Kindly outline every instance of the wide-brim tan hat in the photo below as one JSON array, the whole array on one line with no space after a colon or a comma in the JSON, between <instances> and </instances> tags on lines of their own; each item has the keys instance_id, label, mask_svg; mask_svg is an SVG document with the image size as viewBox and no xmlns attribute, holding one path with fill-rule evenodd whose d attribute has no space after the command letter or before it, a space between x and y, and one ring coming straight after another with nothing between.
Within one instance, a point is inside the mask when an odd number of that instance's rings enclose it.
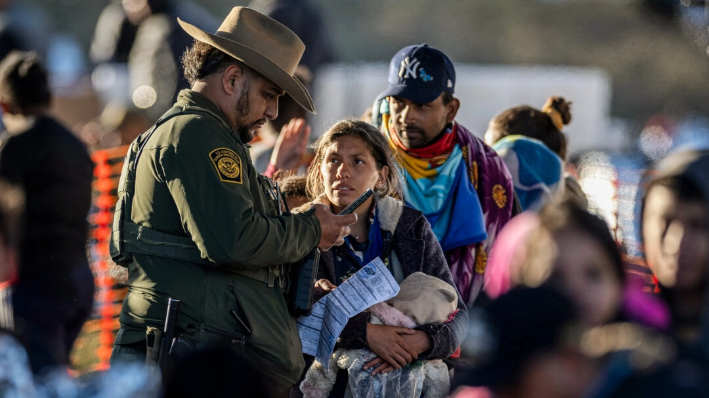
<instances>
[{"instance_id":1,"label":"wide-brim tan hat","mask_svg":"<svg viewBox=\"0 0 709 398\"><path fill-rule=\"evenodd\" d=\"M295 33L280 23L256 11L246 7L234 7L214 35L178 19L180 26L191 36L197 40L215 47L247 65L280 87L306 110L315 114L316 112L311 96L301 82L295 76L296 69L305 50L305 45Z\"/></svg>"}]
</instances>

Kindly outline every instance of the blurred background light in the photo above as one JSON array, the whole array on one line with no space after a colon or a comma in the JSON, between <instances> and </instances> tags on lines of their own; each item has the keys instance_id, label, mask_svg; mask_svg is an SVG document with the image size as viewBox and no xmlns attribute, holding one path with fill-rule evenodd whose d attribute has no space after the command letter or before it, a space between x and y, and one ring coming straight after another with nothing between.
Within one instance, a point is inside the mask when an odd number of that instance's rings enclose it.
<instances>
[{"instance_id":1,"label":"blurred background light","mask_svg":"<svg viewBox=\"0 0 709 398\"><path fill-rule=\"evenodd\" d=\"M139 87L134 91L132 96L133 102L138 108L142 109L146 109L152 107L156 103L158 94L152 86L144 85Z\"/></svg>"}]
</instances>

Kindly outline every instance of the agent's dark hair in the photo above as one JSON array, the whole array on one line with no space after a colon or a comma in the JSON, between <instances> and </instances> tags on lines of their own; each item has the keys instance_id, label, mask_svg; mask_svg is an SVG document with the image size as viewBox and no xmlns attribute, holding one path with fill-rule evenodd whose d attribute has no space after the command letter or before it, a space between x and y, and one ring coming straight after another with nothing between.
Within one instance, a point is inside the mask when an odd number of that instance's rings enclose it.
<instances>
[{"instance_id":1,"label":"agent's dark hair","mask_svg":"<svg viewBox=\"0 0 709 398\"><path fill-rule=\"evenodd\" d=\"M374 192L380 197L389 196L402 197L401 179L398 172L397 165L387 141L383 134L375 127L367 122L351 119L347 119L338 122L320 137L315 144L315 157L308 169L306 188L309 198L316 198L325 191L322 181L320 170L327 148L341 137L348 136L354 136L362 139L371 153L379 171L386 165L389 170L385 185Z\"/></svg>"},{"instance_id":2,"label":"agent's dark hair","mask_svg":"<svg viewBox=\"0 0 709 398\"><path fill-rule=\"evenodd\" d=\"M561 129L571 121L570 103L561 97L550 97L541 111L528 106L521 106L508 109L497 115L490 123L489 129L492 133L492 141L495 142L509 135L522 135L542 141L550 149L565 160L567 155L567 139Z\"/></svg>"},{"instance_id":3,"label":"agent's dark hair","mask_svg":"<svg viewBox=\"0 0 709 398\"><path fill-rule=\"evenodd\" d=\"M48 74L37 53L35 52L27 52L13 51L4 58L0 64L0 101L16 109L21 113L30 107L37 106L45 106L50 104L51 100L51 92L48 79Z\"/></svg>"},{"instance_id":4,"label":"agent's dark hair","mask_svg":"<svg viewBox=\"0 0 709 398\"><path fill-rule=\"evenodd\" d=\"M252 68L215 47L205 43L195 40L194 44L186 50L181 59L185 77L192 86L197 81L215 73L223 72L227 68L232 65L238 65L249 79L251 79L262 76Z\"/></svg>"}]
</instances>

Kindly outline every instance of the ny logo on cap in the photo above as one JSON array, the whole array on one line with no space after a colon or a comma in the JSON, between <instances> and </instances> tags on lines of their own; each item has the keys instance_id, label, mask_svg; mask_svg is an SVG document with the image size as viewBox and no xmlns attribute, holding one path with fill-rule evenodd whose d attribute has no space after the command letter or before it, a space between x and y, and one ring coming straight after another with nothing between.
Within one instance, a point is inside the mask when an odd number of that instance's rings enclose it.
<instances>
[{"instance_id":1,"label":"ny logo on cap","mask_svg":"<svg viewBox=\"0 0 709 398\"><path fill-rule=\"evenodd\" d=\"M415 57L412 61L407 56L401 63L401 65L399 73L399 77L405 79L409 77L416 79L417 77L416 73L420 63Z\"/></svg>"},{"instance_id":2,"label":"ny logo on cap","mask_svg":"<svg viewBox=\"0 0 709 398\"><path fill-rule=\"evenodd\" d=\"M433 77L431 76L422 68L418 70L420 63L415 57L412 61L407 56L401 63L401 65L399 73L399 77L405 79L409 77L416 79L419 77L425 82L433 81Z\"/></svg>"}]
</instances>

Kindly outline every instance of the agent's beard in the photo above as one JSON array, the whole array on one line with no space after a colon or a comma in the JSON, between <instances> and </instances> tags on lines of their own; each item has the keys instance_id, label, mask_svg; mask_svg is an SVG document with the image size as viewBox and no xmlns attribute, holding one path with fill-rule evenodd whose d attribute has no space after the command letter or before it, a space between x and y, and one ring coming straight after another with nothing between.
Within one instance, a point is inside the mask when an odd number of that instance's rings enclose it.
<instances>
[{"instance_id":1,"label":"agent's beard","mask_svg":"<svg viewBox=\"0 0 709 398\"><path fill-rule=\"evenodd\" d=\"M250 92L251 84L251 79L247 79L244 84L242 91L235 108L236 122L236 131L243 143L246 144L252 140L254 135L249 130L250 124L246 119L250 112L250 105L248 97Z\"/></svg>"}]
</instances>

